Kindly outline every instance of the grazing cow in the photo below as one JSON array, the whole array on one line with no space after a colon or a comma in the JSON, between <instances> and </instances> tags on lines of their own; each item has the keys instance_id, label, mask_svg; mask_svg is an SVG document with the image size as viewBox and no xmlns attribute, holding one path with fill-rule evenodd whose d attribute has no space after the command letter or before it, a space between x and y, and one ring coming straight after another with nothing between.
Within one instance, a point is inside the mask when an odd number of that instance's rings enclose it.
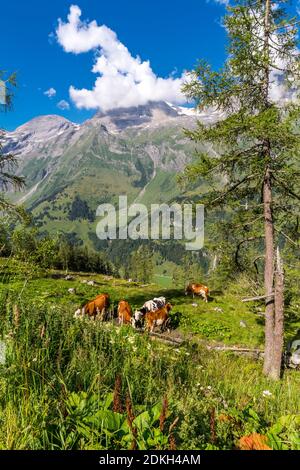
<instances>
[{"instance_id":1,"label":"grazing cow","mask_svg":"<svg viewBox=\"0 0 300 470\"><path fill-rule=\"evenodd\" d=\"M145 318L145 322L146 324L145 329L148 331L153 332L155 326L160 326L161 330L162 331L163 331L167 328L170 321L169 313L172 308L171 304L167 303L166 305L159 309L158 310L146 313Z\"/></svg>"},{"instance_id":2,"label":"grazing cow","mask_svg":"<svg viewBox=\"0 0 300 470\"><path fill-rule=\"evenodd\" d=\"M91 318L95 319L99 315L100 320L103 321L105 317L110 304L109 298L109 294L99 294L92 300L87 303L81 308L77 310L74 315L75 318L82 317L86 315Z\"/></svg>"},{"instance_id":3,"label":"grazing cow","mask_svg":"<svg viewBox=\"0 0 300 470\"><path fill-rule=\"evenodd\" d=\"M144 304L140 309L135 311L132 320L132 326L136 328L142 328L143 326L144 320L146 313L151 312L153 312L165 306L166 304L166 298L164 297L158 297L144 303Z\"/></svg>"},{"instance_id":4,"label":"grazing cow","mask_svg":"<svg viewBox=\"0 0 300 470\"><path fill-rule=\"evenodd\" d=\"M166 298L164 297L159 297L157 298L152 299L154 300L150 300L146 302L145 302L141 310L141 312L143 308L144 309L147 311L144 313L148 312L152 312L161 308L165 306L166 304Z\"/></svg>"},{"instance_id":5,"label":"grazing cow","mask_svg":"<svg viewBox=\"0 0 300 470\"><path fill-rule=\"evenodd\" d=\"M147 311L145 308L141 308L140 310L135 310L134 314L131 320L132 327L135 328L142 328L144 323L145 313L146 315Z\"/></svg>"},{"instance_id":6,"label":"grazing cow","mask_svg":"<svg viewBox=\"0 0 300 470\"><path fill-rule=\"evenodd\" d=\"M189 283L186 288L185 293L185 295L192 294L193 298L194 298L195 295L200 296L202 296L205 301L208 302L209 290L210 289L206 286L202 284L193 283Z\"/></svg>"},{"instance_id":7,"label":"grazing cow","mask_svg":"<svg viewBox=\"0 0 300 470\"><path fill-rule=\"evenodd\" d=\"M118 318L119 324L128 324L132 323L132 318L133 318L132 314L132 310L130 305L127 301L123 300L121 300L118 305Z\"/></svg>"},{"instance_id":8,"label":"grazing cow","mask_svg":"<svg viewBox=\"0 0 300 470\"><path fill-rule=\"evenodd\" d=\"M152 300L156 303L157 309L159 309L165 306L166 304L166 298L162 296L161 297L155 298Z\"/></svg>"}]
</instances>

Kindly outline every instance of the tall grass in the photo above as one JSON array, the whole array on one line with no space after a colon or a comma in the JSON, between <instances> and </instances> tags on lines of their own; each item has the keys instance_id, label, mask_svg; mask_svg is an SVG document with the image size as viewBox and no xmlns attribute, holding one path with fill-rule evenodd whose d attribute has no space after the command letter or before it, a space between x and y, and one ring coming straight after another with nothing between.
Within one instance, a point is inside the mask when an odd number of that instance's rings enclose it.
<instances>
[{"instance_id":1,"label":"tall grass","mask_svg":"<svg viewBox=\"0 0 300 470\"><path fill-rule=\"evenodd\" d=\"M286 373L283 381L277 384L269 383L263 378L259 362L222 353L212 353L191 342L180 348L171 347L154 341L146 335L136 333L129 327L116 328L113 324L74 319L71 311L62 305L53 307L23 300L17 307L9 296L2 295L0 306L0 337L6 343L6 362L0 368L0 449L71 449L130 448L168 448L175 445L179 448L234 448L242 435L253 432L266 432L284 415L298 415L300 410L299 395L299 375L294 372ZM297 448L297 442L293 436L300 426L298 422L288 423L276 445ZM114 412L114 390L119 376L118 392L123 412ZM160 421L162 412L166 414L166 427L161 432ZM163 401L168 400L168 407L163 412ZM263 390L267 390L272 394L264 397Z\"/></svg>"}]
</instances>

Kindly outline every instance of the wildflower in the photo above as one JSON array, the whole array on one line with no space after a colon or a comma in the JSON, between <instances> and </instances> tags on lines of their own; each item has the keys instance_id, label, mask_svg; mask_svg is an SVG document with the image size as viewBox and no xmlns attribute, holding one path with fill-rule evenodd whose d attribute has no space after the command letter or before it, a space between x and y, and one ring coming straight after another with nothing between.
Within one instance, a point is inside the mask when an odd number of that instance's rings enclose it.
<instances>
[{"instance_id":1,"label":"wildflower","mask_svg":"<svg viewBox=\"0 0 300 470\"><path fill-rule=\"evenodd\" d=\"M159 419L160 423L160 431L163 432L164 428L165 421L167 416L168 404L168 399L166 395L163 400L162 409Z\"/></svg>"},{"instance_id":2,"label":"wildflower","mask_svg":"<svg viewBox=\"0 0 300 470\"><path fill-rule=\"evenodd\" d=\"M233 418L229 415L222 413L218 416L218 421L223 422L228 422L233 421Z\"/></svg>"},{"instance_id":3,"label":"wildflower","mask_svg":"<svg viewBox=\"0 0 300 470\"><path fill-rule=\"evenodd\" d=\"M185 355L189 356L191 354L189 352L185 352Z\"/></svg>"},{"instance_id":4,"label":"wildflower","mask_svg":"<svg viewBox=\"0 0 300 470\"><path fill-rule=\"evenodd\" d=\"M179 417L176 417L172 424L170 425L169 430L169 450L176 450L177 446L176 447L176 442L175 437L173 433L173 430L176 426L179 420Z\"/></svg>"},{"instance_id":5,"label":"wildflower","mask_svg":"<svg viewBox=\"0 0 300 470\"><path fill-rule=\"evenodd\" d=\"M215 408L213 407L210 411L210 438L211 444L215 444L216 442L216 425L215 412Z\"/></svg>"},{"instance_id":6,"label":"wildflower","mask_svg":"<svg viewBox=\"0 0 300 470\"><path fill-rule=\"evenodd\" d=\"M263 397L271 397L272 395L272 393L268 390L264 390L262 393Z\"/></svg>"},{"instance_id":7,"label":"wildflower","mask_svg":"<svg viewBox=\"0 0 300 470\"><path fill-rule=\"evenodd\" d=\"M207 386L207 390L211 390L213 388L211 386Z\"/></svg>"},{"instance_id":8,"label":"wildflower","mask_svg":"<svg viewBox=\"0 0 300 470\"><path fill-rule=\"evenodd\" d=\"M241 438L240 437L238 444L238 448L241 450L273 450L266 444L267 440L267 436L261 434L255 433L252 434Z\"/></svg>"},{"instance_id":9,"label":"wildflower","mask_svg":"<svg viewBox=\"0 0 300 470\"><path fill-rule=\"evenodd\" d=\"M43 324L41 329L40 332L40 338L42 339L44 337L46 328L45 329L45 325Z\"/></svg>"},{"instance_id":10,"label":"wildflower","mask_svg":"<svg viewBox=\"0 0 300 470\"><path fill-rule=\"evenodd\" d=\"M126 406L127 418L127 422L129 426L133 439L131 445L131 450L135 450L136 448L136 442L137 432L137 428L133 426L133 422L135 418L132 408L132 403L131 398L129 394L127 394L126 399Z\"/></svg>"},{"instance_id":11,"label":"wildflower","mask_svg":"<svg viewBox=\"0 0 300 470\"><path fill-rule=\"evenodd\" d=\"M13 321L16 328L18 328L20 319L20 310L18 306L19 305L14 305L13 308Z\"/></svg>"},{"instance_id":12,"label":"wildflower","mask_svg":"<svg viewBox=\"0 0 300 470\"><path fill-rule=\"evenodd\" d=\"M5 336L4 334L4 339L8 340L12 339L14 334L13 331L10 330Z\"/></svg>"},{"instance_id":13,"label":"wildflower","mask_svg":"<svg viewBox=\"0 0 300 470\"><path fill-rule=\"evenodd\" d=\"M37 362L38 358L36 357L35 356L32 360L32 362Z\"/></svg>"}]
</instances>

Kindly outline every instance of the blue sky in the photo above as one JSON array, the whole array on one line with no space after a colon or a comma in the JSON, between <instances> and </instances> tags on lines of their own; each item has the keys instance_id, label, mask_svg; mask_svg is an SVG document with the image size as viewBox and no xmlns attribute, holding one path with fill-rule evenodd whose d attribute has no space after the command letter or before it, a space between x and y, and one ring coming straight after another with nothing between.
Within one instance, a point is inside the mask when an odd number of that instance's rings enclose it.
<instances>
[{"instance_id":1,"label":"blue sky","mask_svg":"<svg viewBox=\"0 0 300 470\"><path fill-rule=\"evenodd\" d=\"M179 79L184 71L192 68L198 58L205 58L215 66L219 66L225 59L225 31L220 25L221 18L224 13L224 7L212 1L200 0L150 0L117 0L110 2L99 0L76 0L72 2L61 0L52 0L48 2L37 0L27 1L2 1L0 21L0 68L11 72L16 71L18 75L18 87L15 94L14 107L12 111L0 114L0 127L11 129L40 114L60 114L73 121L80 122L92 115L98 102L103 103L103 83L96 94L92 91L95 86L95 80L101 75L91 72L96 60L95 53L101 49L85 47L86 52L78 53L78 45L69 45L68 30L62 30L60 45L55 35L59 17L66 24L71 5L78 5L81 11L81 18L91 34L89 22L96 19L95 32L100 31L103 24L115 32L120 42L127 47L135 66L135 56L139 55L142 63L149 60L152 72L157 77L166 78L172 73L172 80ZM69 104L69 109L61 109L56 105L63 100ZM49 97L43 93L52 88L57 92L54 96ZM70 85L75 89L74 100L69 96ZM82 97L82 89L90 90L86 99ZM155 90L161 93L160 85L155 82Z\"/></svg>"}]
</instances>

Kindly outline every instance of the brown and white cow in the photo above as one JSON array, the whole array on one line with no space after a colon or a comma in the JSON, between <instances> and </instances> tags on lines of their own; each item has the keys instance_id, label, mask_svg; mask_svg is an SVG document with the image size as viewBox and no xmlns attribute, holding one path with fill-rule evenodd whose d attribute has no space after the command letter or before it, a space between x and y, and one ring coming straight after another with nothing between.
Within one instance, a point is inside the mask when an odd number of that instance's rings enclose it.
<instances>
[{"instance_id":1,"label":"brown and white cow","mask_svg":"<svg viewBox=\"0 0 300 470\"><path fill-rule=\"evenodd\" d=\"M101 294L97 295L94 299L88 302L82 307L77 310L74 315L75 318L82 317L86 315L91 318L96 319L97 316L102 322L104 320L110 304L109 295L105 293L106 294Z\"/></svg>"},{"instance_id":2,"label":"brown and white cow","mask_svg":"<svg viewBox=\"0 0 300 470\"><path fill-rule=\"evenodd\" d=\"M131 324L133 315L132 314L132 310L130 304L125 300L121 300L118 305L118 318L119 324Z\"/></svg>"},{"instance_id":3,"label":"brown and white cow","mask_svg":"<svg viewBox=\"0 0 300 470\"><path fill-rule=\"evenodd\" d=\"M131 322L133 327L136 328L142 328L144 321L146 313L151 312L153 312L159 309L160 309L166 305L166 298L164 297L155 297L154 299L146 301L140 309L136 310L135 311Z\"/></svg>"},{"instance_id":4,"label":"brown and white cow","mask_svg":"<svg viewBox=\"0 0 300 470\"><path fill-rule=\"evenodd\" d=\"M148 331L153 332L155 326L160 326L161 330L162 331L166 329L167 328L170 321L169 313L172 308L171 304L167 303L165 306L155 311L150 312L146 313L145 318L145 329Z\"/></svg>"},{"instance_id":5,"label":"brown and white cow","mask_svg":"<svg viewBox=\"0 0 300 470\"><path fill-rule=\"evenodd\" d=\"M186 288L185 291L185 295L192 294L193 298L194 298L195 295L200 296L202 296L205 301L208 302L209 290L210 289L206 286L202 284L194 283L189 283Z\"/></svg>"}]
</instances>

